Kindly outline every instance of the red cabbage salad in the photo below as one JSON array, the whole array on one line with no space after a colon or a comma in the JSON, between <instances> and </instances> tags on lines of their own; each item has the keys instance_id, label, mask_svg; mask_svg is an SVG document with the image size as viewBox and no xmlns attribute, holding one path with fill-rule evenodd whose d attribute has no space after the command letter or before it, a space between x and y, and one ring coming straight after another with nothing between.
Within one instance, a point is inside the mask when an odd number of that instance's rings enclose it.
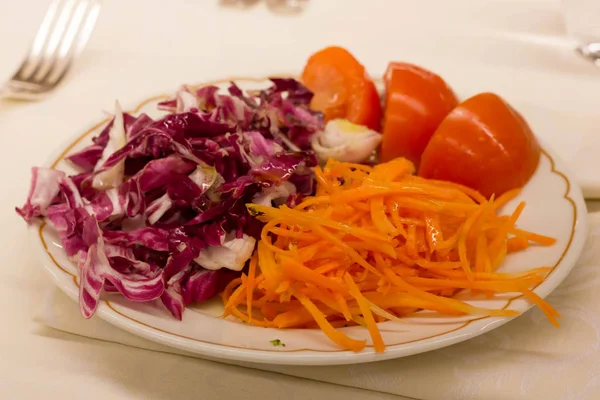
<instances>
[{"instance_id":1,"label":"red cabbage salad","mask_svg":"<svg viewBox=\"0 0 600 400\"><path fill-rule=\"evenodd\" d=\"M171 99L158 104L167 114L156 121L145 114L135 116L122 112L117 104L114 117L89 146L67 157L79 172L73 175L54 169L37 167L32 170L31 188L25 204L16 210L28 223L45 218L57 232L65 252L78 268L80 280L79 302L82 315L88 319L95 313L102 291L119 293L130 300L140 302L160 301L175 318L181 319L186 305L207 300L218 294L229 281L239 275L254 251L263 224L248 214L246 203L266 205L295 204L304 196L313 193L313 167L318 163L311 146L312 135L325 129L322 114L309 110L312 93L294 79L272 79L272 85L265 90L244 92L234 83L230 84L227 94L221 94L217 86L206 86L194 91L184 87Z\"/></svg>"}]
</instances>

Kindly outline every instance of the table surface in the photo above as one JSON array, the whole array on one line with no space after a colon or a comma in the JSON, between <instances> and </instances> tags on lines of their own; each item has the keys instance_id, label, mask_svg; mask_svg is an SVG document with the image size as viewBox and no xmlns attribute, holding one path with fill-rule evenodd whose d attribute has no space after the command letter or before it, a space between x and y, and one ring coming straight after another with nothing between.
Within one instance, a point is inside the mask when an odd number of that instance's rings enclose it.
<instances>
[{"instance_id":1,"label":"table surface","mask_svg":"<svg viewBox=\"0 0 600 400\"><path fill-rule=\"evenodd\" d=\"M538 45L535 56L520 56L520 67L534 72L538 68L540 77L572 68L569 62L559 60L543 71L538 62L545 57L551 57L551 46L561 46L562 29L556 0L507 1L482 0L475 5L466 0L395 1L396 13L385 12L390 2L383 0L369 1L370 17L381 19L381 31L348 38L339 36L356 20L345 20L344 15L361 15L367 1L352 0L339 1L309 0L309 7L302 16L280 16L268 11L261 0L252 9L242 10L225 7L222 0L199 1L172 0L167 9L163 0L105 0L98 27L87 49L64 86L48 99L38 103L4 103L0 105L0 146L6 151L0 162L3 177L3 195L0 199L1 235L0 305L4 323L0 333L0 391L8 398L38 398L139 399L187 398L201 394L200 398L293 398L315 393L311 398L392 398L384 394L315 382L309 385L302 379L215 363L210 373L200 374L197 360L181 356L151 352L62 333L36 324L32 321L51 283L28 247L25 226L11 210L23 202L29 183L29 167L43 162L58 145L95 120L118 98L127 104L163 88L174 88L183 82L194 82L220 72L226 75L261 74L250 60L283 46L298 46L298 59L275 60L272 71L289 71L290 65L300 65L312 48L295 39L306 29L317 29L329 43L353 43L370 63L369 68L380 70L386 65L368 50L375 43L402 43L401 50L415 59L435 63L436 59L453 56L445 44L425 51L422 46L411 45L394 36L397 24L420 26L429 39L448 40L448 35L469 36L475 33L492 41L500 35L505 40L528 40ZM46 9L47 1L23 0L0 4L0 48L3 53L0 76L9 76L24 53ZM560 99L540 92L522 100L551 107L567 102L583 111L595 111L570 91L566 90ZM498 41L498 53L479 53L463 60L464 64L488 62L496 68L509 68L511 62L500 56L510 48ZM313 26L305 22L317 17L324 22L329 17L330 23ZM217 378L227 372L234 382L222 382ZM248 31L235 31L241 26L253 26ZM219 33L230 28L228 40ZM190 35L199 39L190 47ZM238 36L235 47L230 35ZM451 51L462 51L458 43ZM529 84L542 85L534 79ZM597 211L600 205L590 204Z\"/></svg>"}]
</instances>

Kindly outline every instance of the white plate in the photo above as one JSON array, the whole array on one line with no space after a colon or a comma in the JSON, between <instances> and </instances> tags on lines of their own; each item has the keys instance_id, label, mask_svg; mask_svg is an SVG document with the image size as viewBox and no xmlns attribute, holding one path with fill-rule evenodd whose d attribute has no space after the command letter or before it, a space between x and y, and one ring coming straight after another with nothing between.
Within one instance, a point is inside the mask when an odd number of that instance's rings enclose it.
<instances>
[{"instance_id":1,"label":"white plate","mask_svg":"<svg viewBox=\"0 0 600 400\"><path fill-rule=\"evenodd\" d=\"M218 300L186 309L182 322L173 319L159 302L148 304L133 303L119 296L106 295L99 305L96 316L132 333L157 342L191 352L217 358L263 363L309 365L329 365L367 362L401 357L436 349L474 337L508 322L510 318L474 317L446 317L421 312L404 323L386 322L379 325L388 350L381 354L375 353L369 341L367 348L359 353L339 350L320 330L281 330L249 326L234 320L218 318L222 310ZM586 211L581 191L561 161L552 152L545 150L535 174L519 196L504 207L503 212L511 212L517 202L526 201L527 205L519 221L522 228L557 238L557 243L551 247L533 247L524 252L507 256L501 271L516 271L542 266L553 266L553 271L534 291L544 298L565 278L574 265L583 247L586 235ZM33 242L41 252L44 265L61 289L76 301L79 292L75 265L69 261L61 247L58 237L50 226L43 223L33 229ZM70 165L63 159L66 155L88 144L107 121L103 121L84 133L60 151L49 165L72 173ZM479 300L470 302L482 307L497 308L509 307L523 313L533 306L518 294L498 296L488 300ZM154 117L161 115L156 109L156 103L165 97L155 97L144 101L132 110L133 113L145 112ZM236 79L242 88L253 88L265 86L265 80ZM352 337L368 339L368 331L360 327L343 328ZM278 338L286 347L275 347L269 342Z\"/></svg>"}]
</instances>

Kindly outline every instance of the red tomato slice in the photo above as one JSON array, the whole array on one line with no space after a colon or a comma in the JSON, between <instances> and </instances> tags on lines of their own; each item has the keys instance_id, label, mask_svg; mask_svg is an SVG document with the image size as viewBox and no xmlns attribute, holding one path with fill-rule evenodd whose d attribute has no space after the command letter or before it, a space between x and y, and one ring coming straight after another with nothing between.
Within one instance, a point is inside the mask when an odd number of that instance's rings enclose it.
<instances>
[{"instance_id":1,"label":"red tomato slice","mask_svg":"<svg viewBox=\"0 0 600 400\"><path fill-rule=\"evenodd\" d=\"M482 93L467 99L452 111L440 125L431 139L422 156L419 173L423 177L455 182L475 189L488 197L494 194L498 196L509 190L524 186L536 170L540 158L541 148L530 127L518 112L497 95L490 93Z\"/></svg>"},{"instance_id":2,"label":"red tomato slice","mask_svg":"<svg viewBox=\"0 0 600 400\"><path fill-rule=\"evenodd\" d=\"M386 84L386 96L383 126L383 137L380 152L380 160L384 162L399 157L406 157L418 167L424 149L440 123L459 102L454 93L441 77L420 67L411 64L401 63L390 63L384 77Z\"/></svg>"},{"instance_id":3,"label":"red tomato slice","mask_svg":"<svg viewBox=\"0 0 600 400\"><path fill-rule=\"evenodd\" d=\"M302 74L302 82L315 94L311 103L311 108L323 112L327 121L337 118L345 118L354 123L367 126L371 129L379 130L381 121L381 106L379 97L374 84L367 76L365 69L347 50L339 47L328 47L312 55L309 59Z\"/></svg>"}]
</instances>

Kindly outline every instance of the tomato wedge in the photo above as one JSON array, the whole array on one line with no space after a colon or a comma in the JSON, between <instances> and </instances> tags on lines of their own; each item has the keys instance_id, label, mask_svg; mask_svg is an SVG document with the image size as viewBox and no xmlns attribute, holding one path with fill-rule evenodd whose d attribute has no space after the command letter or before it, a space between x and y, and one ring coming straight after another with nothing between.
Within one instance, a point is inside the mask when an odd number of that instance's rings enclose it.
<instances>
[{"instance_id":1,"label":"tomato wedge","mask_svg":"<svg viewBox=\"0 0 600 400\"><path fill-rule=\"evenodd\" d=\"M379 95L373 82L369 79L363 66L345 49L333 46L321 50L310 57L305 67L301 78L306 87L314 93L310 108L323 112L327 121L339 118L344 118L356 124L363 125L374 130L380 129L382 111Z\"/></svg>"},{"instance_id":2,"label":"tomato wedge","mask_svg":"<svg viewBox=\"0 0 600 400\"><path fill-rule=\"evenodd\" d=\"M455 94L442 78L435 74L416 65L395 62L390 64L384 76L386 83L386 93L382 143L380 151L380 161L385 162L398 157L405 157L418 166L424 149L440 123L458 103Z\"/></svg>"},{"instance_id":3,"label":"tomato wedge","mask_svg":"<svg viewBox=\"0 0 600 400\"><path fill-rule=\"evenodd\" d=\"M540 158L541 148L531 129L523 117L499 96L492 93L482 93L467 99L452 111L439 126L423 153L418 174L424 177L455 182L476 189L489 198L493 193L497 196L509 190L524 186L536 170Z\"/></svg>"}]
</instances>

